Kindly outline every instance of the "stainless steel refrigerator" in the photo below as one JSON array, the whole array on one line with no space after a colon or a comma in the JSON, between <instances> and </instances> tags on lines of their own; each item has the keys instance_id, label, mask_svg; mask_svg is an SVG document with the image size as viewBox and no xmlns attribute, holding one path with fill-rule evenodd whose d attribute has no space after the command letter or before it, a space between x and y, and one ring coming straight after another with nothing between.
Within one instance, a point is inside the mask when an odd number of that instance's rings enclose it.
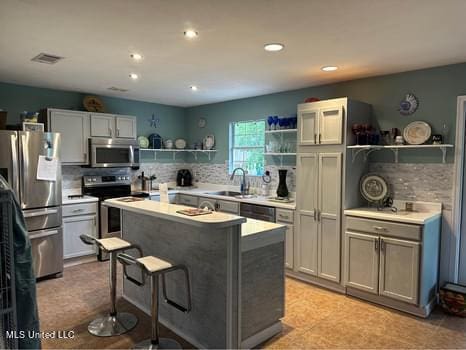
<instances>
[{"instance_id":1,"label":"stainless steel refrigerator","mask_svg":"<svg viewBox=\"0 0 466 350\"><path fill-rule=\"evenodd\" d=\"M62 202L61 183L61 168L59 160L60 140L60 134L56 133L12 131L6 131L0 130L0 173L9 183L14 190L22 209L32 246L32 252L36 277L40 277L61 274L63 270L63 239L61 206ZM44 162L53 162L56 167L49 168L44 181ZM55 178L50 177L53 172Z\"/></svg>"}]
</instances>

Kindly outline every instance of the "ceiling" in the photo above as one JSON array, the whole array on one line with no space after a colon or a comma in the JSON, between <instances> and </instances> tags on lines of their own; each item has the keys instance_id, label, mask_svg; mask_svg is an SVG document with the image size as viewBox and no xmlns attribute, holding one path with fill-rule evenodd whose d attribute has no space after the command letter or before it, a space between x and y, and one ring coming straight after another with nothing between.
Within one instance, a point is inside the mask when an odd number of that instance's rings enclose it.
<instances>
[{"instance_id":1,"label":"ceiling","mask_svg":"<svg viewBox=\"0 0 466 350\"><path fill-rule=\"evenodd\" d=\"M0 81L105 95L180 106L191 106L265 94L327 83L466 61L465 26L466 1L462 0L232 0L86 0L74 1L52 0L0 0ZM31 58L42 52L59 55L66 58L53 65L32 62ZM285 44L285 50L274 53L263 51L263 45L271 41ZM188 40L182 35L186 28L193 28L200 33L196 39ZM326 65L335 65L341 68L334 72L323 72L320 68ZM133 52L141 53L144 58L136 63L128 56ZM111 86L128 89L125 93L108 91ZM140 78L134 81L127 75L137 73ZM195 92L188 89L192 84L200 88Z\"/></svg>"}]
</instances>

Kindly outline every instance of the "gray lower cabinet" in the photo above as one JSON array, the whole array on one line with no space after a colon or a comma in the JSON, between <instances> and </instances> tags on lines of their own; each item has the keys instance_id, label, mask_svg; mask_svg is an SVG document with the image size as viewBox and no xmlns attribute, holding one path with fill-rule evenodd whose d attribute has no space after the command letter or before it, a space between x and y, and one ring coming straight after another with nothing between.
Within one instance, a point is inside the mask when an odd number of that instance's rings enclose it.
<instances>
[{"instance_id":1,"label":"gray lower cabinet","mask_svg":"<svg viewBox=\"0 0 466 350\"><path fill-rule=\"evenodd\" d=\"M175 194L169 194L168 197L169 203L173 204L177 203L177 195ZM160 202L160 195L152 195L149 200L156 201Z\"/></svg>"},{"instance_id":2,"label":"gray lower cabinet","mask_svg":"<svg viewBox=\"0 0 466 350\"><path fill-rule=\"evenodd\" d=\"M346 277L346 285L369 292L374 294L378 294L378 268L379 264L378 237L376 236L358 233L346 232L346 269L345 273Z\"/></svg>"},{"instance_id":3,"label":"gray lower cabinet","mask_svg":"<svg viewBox=\"0 0 466 350\"><path fill-rule=\"evenodd\" d=\"M82 243L79 235L86 234L97 238L97 229L98 225L97 214L97 207L95 203L90 203L88 204L72 204L63 206L63 231L64 259L74 258L89 255L96 254L95 247Z\"/></svg>"},{"instance_id":4,"label":"gray lower cabinet","mask_svg":"<svg viewBox=\"0 0 466 350\"><path fill-rule=\"evenodd\" d=\"M190 195L182 194L178 194L177 197L177 204L188 206L197 207L198 205L198 198L199 197Z\"/></svg>"},{"instance_id":5,"label":"gray lower cabinet","mask_svg":"<svg viewBox=\"0 0 466 350\"><path fill-rule=\"evenodd\" d=\"M230 201L220 200L207 197L199 197L198 202L198 207L203 208L207 207L208 209L232 214L239 215L240 209L240 202Z\"/></svg>"},{"instance_id":6,"label":"gray lower cabinet","mask_svg":"<svg viewBox=\"0 0 466 350\"><path fill-rule=\"evenodd\" d=\"M420 243L384 237L380 237L380 259L379 294L413 304L417 304L418 300L419 284L418 285L420 264L419 256L420 250Z\"/></svg>"},{"instance_id":7,"label":"gray lower cabinet","mask_svg":"<svg viewBox=\"0 0 466 350\"><path fill-rule=\"evenodd\" d=\"M294 211L285 209L277 208L276 211L276 223L283 224L287 226L285 238L285 267L289 269L293 269L294 265L294 233L295 229L294 222Z\"/></svg>"},{"instance_id":8,"label":"gray lower cabinet","mask_svg":"<svg viewBox=\"0 0 466 350\"><path fill-rule=\"evenodd\" d=\"M423 225L406 224L361 218L346 217L345 248L345 284L348 293L422 316L427 316L430 312L436 296L438 273L440 226L440 220L433 220ZM351 292L356 290L364 292Z\"/></svg>"},{"instance_id":9,"label":"gray lower cabinet","mask_svg":"<svg viewBox=\"0 0 466 350\"><path fill-rule=\"evenodd\" d=\"M217 207L216 210L220 212L230 213L233 214L238 215L240 211L240 206L239 202L226 201L222 200L216 200Z\"/></svg>"}]
</instances>

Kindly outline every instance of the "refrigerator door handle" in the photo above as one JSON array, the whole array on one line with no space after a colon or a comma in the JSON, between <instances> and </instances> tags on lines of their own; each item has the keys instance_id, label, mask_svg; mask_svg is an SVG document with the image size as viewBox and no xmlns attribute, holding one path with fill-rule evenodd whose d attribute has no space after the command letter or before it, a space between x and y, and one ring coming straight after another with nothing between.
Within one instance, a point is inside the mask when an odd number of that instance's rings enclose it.
<instances>
[{"instance_id":1,"label":"refrigerator door handle","mask_svg":"<svg viewBox=\"0 0 466 350\"><path fill-rule=\"evenodd\" d=\"M30 212L23 212L23 216L26 217L31 217L44 216L58 213L58 210L56 209L46 209L42 211Z\"/></svg>"},{"instance_id":2,"label":"refrigerator door handle","mask_svg":"<svg viewBox=\"0 0 466 350\"><path fill-rule=\"evenodd\" d=\"M20 199L20 195L18 183L19 181L18 162L17 141L16 143L17 136L15 135L11 135L10 138L11 143L12 161L12 186L16 195L18 199Z\"/></svg>"},{"instance_id":3,"label":"refrigerator door handle","mask_svg":"<svg viewBox=\"0 0 466 350\"><path fill-rule=\"evenodd\" d=\"M30 240L37 239L37 238L41 238L58 234L60 232L57 230L49 230L47 231L42 231L38 233L34 234L30 234L29 237Z\"/></svg>"},{"instance_id":4,"label":"refrigerator door handle","mask_svg":"<svg viewBox=\"0 0 466 350\"><path fill-rule=\"evenodd\" d=\"M25 190L24 182L27 177L26 171L29 167L29 156L26 143L25 137L24 133L20 135L21 147L21 161L20 159L21 172L22 176L20 180L21 203L21 205L24 209L25 206L28 201L28 195L27 190Z\"/></svg>"}]
</instances>

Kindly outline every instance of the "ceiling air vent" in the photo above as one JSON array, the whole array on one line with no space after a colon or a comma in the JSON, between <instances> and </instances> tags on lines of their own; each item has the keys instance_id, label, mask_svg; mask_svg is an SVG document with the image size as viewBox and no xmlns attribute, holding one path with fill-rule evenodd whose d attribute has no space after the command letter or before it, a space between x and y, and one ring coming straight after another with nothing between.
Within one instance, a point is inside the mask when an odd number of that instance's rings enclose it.
<instances>
[{"instance_id":1,"label":"ceiling air vent","mask_svg":"<svg viewBox=\"0 0 466 350\"><path fill-rule=\"evenodd\" d=\"M55 55L45 53L41 53L33 58L32 57L32 61L39 62L39 63L54 64L63 59L65 57L62 57Z\"/></svg>"},{"instance_id":2,"label":"ceiling air vent","mask_svg":"<svg viewBox=\"0 0 466 350\"><path fill-rule=\"evenodd\" d=\"M128 90L129 89L125 89L112 86L113 87L110 87L107 89L113 91L118 92L127 92Z\"/></svg>"}]
</instances>

